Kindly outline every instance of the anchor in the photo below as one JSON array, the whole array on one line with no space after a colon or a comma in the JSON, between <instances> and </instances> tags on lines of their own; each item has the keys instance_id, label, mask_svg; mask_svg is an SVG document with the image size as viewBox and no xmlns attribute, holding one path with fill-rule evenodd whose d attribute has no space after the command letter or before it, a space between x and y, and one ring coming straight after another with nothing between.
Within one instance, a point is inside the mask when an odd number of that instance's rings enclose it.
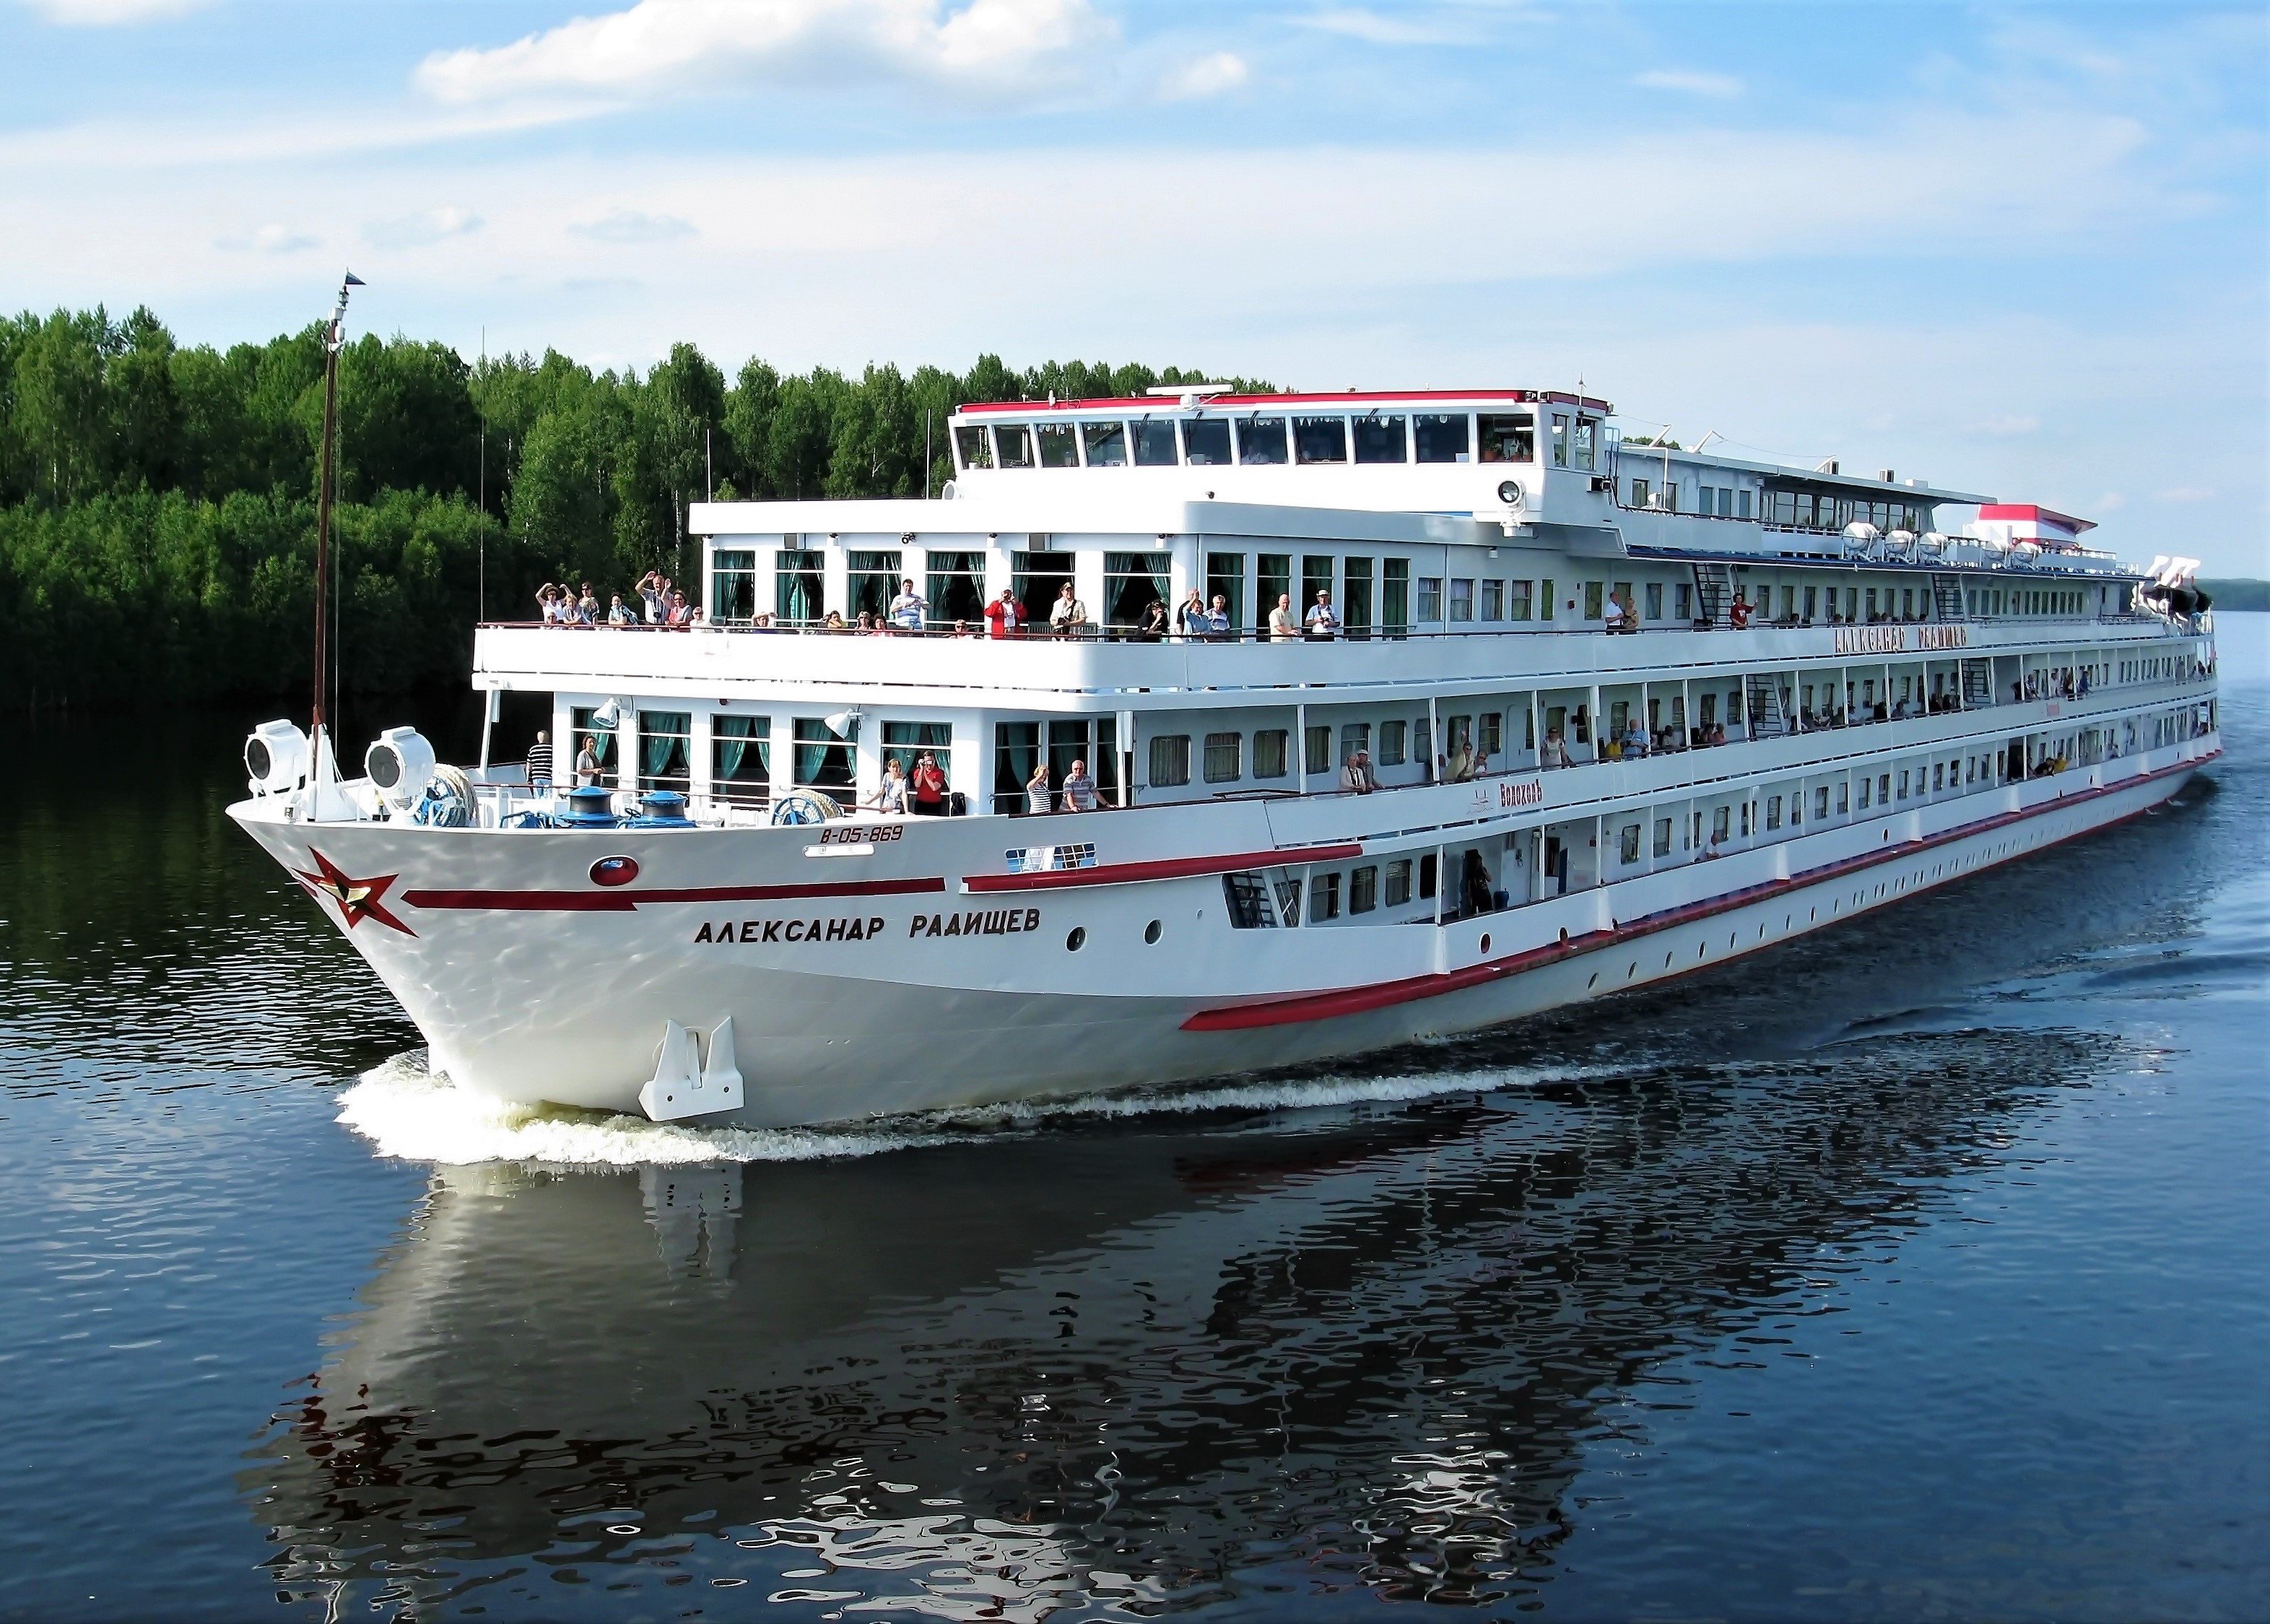
<instances>
[{"instance_id":1,"label":"anchor","mask_svg":"<svg viewBox=\"0 0 2270 1624\"><path fill-rule=\"evenodd\" d=\"M673 1020L666 1022L654 1075L639 1091L639 1105L651 1121L668 1122L736 1109L743 1102L743 1079L735 1064L732 1019L727 1016L709 1035L706 1064L700 1062L698 1034Z\"/></svg>"}]
</instances>

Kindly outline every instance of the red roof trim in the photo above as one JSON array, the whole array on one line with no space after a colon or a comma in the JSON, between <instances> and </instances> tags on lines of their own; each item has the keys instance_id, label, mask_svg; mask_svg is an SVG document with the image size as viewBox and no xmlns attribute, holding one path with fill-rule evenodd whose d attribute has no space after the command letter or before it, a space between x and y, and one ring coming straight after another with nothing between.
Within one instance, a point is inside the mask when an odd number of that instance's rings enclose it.
<instances>
[{"instance_id":1,"label":"red roof trim","mask_svg":"<svg viewBox=\"0 0 2270 1624\"><path fill-rule=\"evenodd\" d=\"M1888 862L2181 771L2196 769L2221 754L2220 750L2196 760L2176 763L2138 778L2082 791L2025 811L1998 814L1930 837L1904 842L1619 925L1442 974L1429 974L1364 986L1274 998L1201 1011L1183 1020L1181 1029L1196 1032L1243 1030L1335 1018L1441 996L1724 912L1793 890Z\"/></svg>"},{"instance_id":2,"label":"red roof trim","mask_svg":"<svg viewBox=\"0 0 2270 1624\"><path fill-rule=\"evenodd\" d=\"M1579 403L1577 396L1527 389L1347 391L1334 393L1200 396L1200 406L1243 408L1272 405L1487 401ZM1178 397L1161 396L1145 398L1110 397L1054 402L970 402L957 407L955 414L1023 414L1110 411L1116 412L1170 412L1182 411ZM1606 412L1612 408L1606 401L1584 397L1581 404Z\"/></svg>"},{"instance_id":3,"label":"red roof trim","mask_svg":"<svg viewBox=\"0 0 2270 1624\"><path fill-rule=\"evenodd\" d=\"M1360 842L1332 845L1197 857L1160 859L1067 870L1053 870L1016 874L968 876L963 882L969 893L984 893L1089 886L1203 876L1262 867L1351 858L1363 855Z\"/></svg>"},{"instance_id":4,"label":"red roof trim","mask_svg":"<svg viewBox=\"0 0 2270 1624\"><path fill-rule=\"evenodd\" d=\"M1982 520L2046 522L2067 527L2078 534L2098 527L2095 523L2032 504L1984 504L1979 509L1978 517Z\"/></svg>"}]
</instances>

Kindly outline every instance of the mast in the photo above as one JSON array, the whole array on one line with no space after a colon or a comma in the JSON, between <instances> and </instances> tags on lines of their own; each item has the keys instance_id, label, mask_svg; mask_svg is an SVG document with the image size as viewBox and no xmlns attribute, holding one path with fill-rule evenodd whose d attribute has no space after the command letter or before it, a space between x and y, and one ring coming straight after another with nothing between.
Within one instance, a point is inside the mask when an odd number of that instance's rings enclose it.
<instances>
[{"instance_id":1,"label":"mast","mask_svg":"<svg viewBox=\"0 0 2270 1624\"><path fill-rule=\"evenodd\" d=\"M317 499L313 693L311 710L311 736L315 748L315 768L319 771L323 755L323 738L326 725L327 612L330 569L330 539L335 479L338 374L350 287L366 285L350 271L345 276L335 310L325 334L325 382Z\"/></svg>"}]
</instances>

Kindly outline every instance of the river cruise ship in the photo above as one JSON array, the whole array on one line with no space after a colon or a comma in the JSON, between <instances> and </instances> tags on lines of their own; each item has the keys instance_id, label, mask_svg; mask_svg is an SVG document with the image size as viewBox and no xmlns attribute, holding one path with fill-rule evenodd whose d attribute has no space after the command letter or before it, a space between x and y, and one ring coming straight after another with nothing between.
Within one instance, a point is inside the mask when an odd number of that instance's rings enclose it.
<instances>
[{"instance_id":1,"label":"river cruise ship","mask_svg":"<svg viewBox=\"0 0 2270 1624\"><path fill-rule=\"evenodd\" d=\"M1247 396L1194 388L1141 398L966 405L947 425L956 477L937 500L721 501L693 507L704 580L688 626L481 626L475 686L547 699L553 760L445 766L406 728L370 745L363 778L342 778L329 740L271 723L247 744L252 795L231 811L338 923L429 1040L431 1065L462 1086L514 1101L775 1126L1105 1090L1327 1059L1481 1027L1717 967L2148 811L2220 753L2213 618L2179 559L2123 566L2076 517L1877 471L1796 467L1621 435L1606 401L1547 389Z\"/></svg>"}]
</instances>

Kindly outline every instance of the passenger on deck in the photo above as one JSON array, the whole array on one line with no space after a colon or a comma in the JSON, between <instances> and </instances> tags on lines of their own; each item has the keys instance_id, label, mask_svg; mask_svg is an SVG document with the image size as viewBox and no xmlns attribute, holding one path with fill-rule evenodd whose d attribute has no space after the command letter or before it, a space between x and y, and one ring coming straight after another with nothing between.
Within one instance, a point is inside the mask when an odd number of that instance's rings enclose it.
<instances>
[{"instance_id":1,"label":"passenger on deck","mask_svg":"<svg viewBox=\"0 0 2270 1624\"><path fill-rule=\"evenodd\" d=\"M697 619L696 613L682 590L673 590L666 623L671 628L682 630L688 628Z\"/></svg>"},{"instance_id":2,"label":"passenger on deck","mask_svg":"<svg viewBox=\"0 0 2270 1624\"><path fill-rule=\"evenodd\" d=\"M1231 623L1225 596L1216 593L1205 617L1205 635L1213 641L1228 641L1231 634Z\"/></svg>"},{"instance_id":3,"label":"passenger on deck","mask_svg":"<svg viewBox=\"0 0 2270 1624\"><path fill-rule=\"evenodd\" d=\"M545 730L539 730L526 759L527 781L531 788L548 788L552 782L553 772L553 753Z\"/></svg>"},{"instance_id":4,"label":"passenger on deck","mask_svg":"<svg viewBox=\"0 0 2270 1624\"><path fill-rule=\"evenodd\" d=\"M918 633L923 630L928 607L926 600L917 594L912 578L902 579L901 592L892 600L887 612L890 624L901 631Z\"/></svg>"},{"instance_id":5,"label":"passenger on deck","mask_svg":"<svg viewBox=\"0 0 2270 1624\"><path fill-rule=\"evenodd\" d=\"M612 627L623 627L638 624L638 616L625 603L620 594L613 594L606 617L607 624Z\"/></svg>"},{"instance_id":6,"label":"passenger on deck","mask_svg":"<svg viewBox=\"0 0 2270 1624\"><path fill-rule=\"evenodd\" d=\"M1650 746L1648 736L1638 717L1635 715L1628 720L1622 741L1626 759L1643 759L1649 753Z\"/></svg>"},{"instance_id":7,"label":"passenger on deck","mask_svg":"<svg viewBox=\"0 0 2270 1624\"><path fill-rule=\"evenodd\" d=\"M1339 627L1339 620L1332 604L1329 590L1318 589L1317 601L1307 612L1304 626L1305 634L1310 639L1329 640L1336 635Z\"/></svg>"},{"instance_id":8,"label":"passenger on deck","mask_svg":"<svg viewBox=\"0 0 2270 1624\"><path fill-rule=\"evenodd\" d=\"M1134 635L1136 641L1153 642L1163 641L1167 635L1168 624L1167 611L1162 600L1154 599L1143 612Z\"/></svg>"},{"instance_id":9,"label":"passenger on deck","mask_svg":"<svg viewBox=\"0 0 2270 1624\"><path fill-rule=\"evenodd\" d=\"M869 611L862 610L857 612L855 630L863 634L873 633L877 628L874 618Z\"/></svg>"},{"instance_id":10,"label":"passenger on deck","mask_svg":"<svg viewBox=\"0 0 2270 1624\"><path fill-rule=\"evenodd\" d=\"M1035 813L1044 813L1051 811L1052 797L1047 764L1045 759L1038 763L1026 785L1027 812Z\"/></svg>"},{"instance_id":11,"label":"passenger on deck","mask_svg":"<svg viewBox=\"0 0 2270 1624\"><path fill-rule=\"evenodd\" d=\"M1474 776L1474 760L1469 742L1462 736L1456 742L1447 765L1446 781L1451 782L1463 782L1470 781Z\"/></svg>"},{"instance_id":12,"label":"passenger on deck","mask_svg":"<svg viewBox=\"0 0 2270 1624\"><path fill-rule=\"evenodd\" d=\"M912 811L916 816L944 816L948 811L948 782L933 753L925 750L920 753L909 781Z\"/></svg>"},{"instance_id":13,"label":"passenger on deck","mask_svg":"<svg viewBox=\"0 0 2270 1624\"><path fill-rule=\"evenodd\" d=\"M1066 775L1062 786L1062 806L1065 811L1084 812L1095 811L1097 800L1094 780L1088 775L1084 760L1075 759Z\"/></svg>"},{"instance_id":14,"label":"passenger on deck","mask_svg":"<svg viewBox=\"0 0 2270 1624\"><path fill-rule=\"evenodd\" d=\"M1570 763L1565 742L1560 729L1556 727L1548 730L1540 750L1540 766L1544 768L1567 768Z\"/></svg>"},{"instance_id":15,"label":"passenger on deck","mask_svg":"<svg viewBox=\"0 0 2270 1624\"><path fill-rule=\"evenodd\" d=\"M582 625L596 627L601 617L601 612L592 583L586 582L582 585L575 607L577 619Z\"/></svg>"},{"instance_id":16,"label":"passenger on deck","mask_svg":"<svg viewBox=\"0 0 2270 1624\"><path fill-rule=\"evenodd\" d=\"M1052 632L1058 636L1076 635L1084 630L1089 619L1086 606L1076 596L1072 583L1067 580L1062 585L1057 600L1051 608L1050 620Z\"/></svg>"},{"instance_id":17,"label":"passenger on deck","mask_svg":"<svg viewBox=\"0 0 2270 1624\"><path fill-rule=\"evenodd\" d=\"M1005 587L997 599L988 603L985 609L989 639L1003 639L1014 634L1022 624L1022 611L1013 590Z\"/></svg>"},{"instance_id":18,"label":"passenger on deck","mask_svg":"<svg viewBox=\"0 0 2270 1624\"><path fill-rule=\"evenodd\" d=\"M827 612L821 628L827 632L843 632L849 630L839 611L831 610Z\"/></svg>"},{"instance_id":19,"label":"passenger on deck","mask_svg":"<svg viewBox=\"0 0 2270 1624\"><path fill-rule=\"evenodd\" d=\"M1369 795L1378 788L1368 750L1360 748L1348 757L1342 769L1340 788L1345 792Z\"/></svg>"},{"instance_id":20,"label":"passenger on deck","mask_svg":"<svg viewBox=\"0 0 2270 1624\"><path fill-rule=\"evenodd\" d=\"M1277 604L1268 616L1268 634L1271 641L1296 640L1299 634L1294 623L1290 594L1280 594Z\"/></svg>"},{"instance_id":21,"label":"passenger on deck","mask_svg":"<svg viewBox=\"0 0 2270 1624\"><path fill-rule=\"evenodd\" d=\"M1747 629L1750 624L1752 611L1745 595L1745 590L1738 589L1729 611L1732 629Z\"/></svg>"},{"instance_id":22,"label":"passenger on deck","mask_svg":"<svg viewBox=\"0 0 2270 1624\"><path fill-rule=\"evenodd\" d=\"M899 759L894 756L886 760L884 773L875 795L863 805L870 808L893 815L904 816L909 814L909 785L904 769Z\"/></svg>"},{"instance_id":23,"label":"passenger on deck","mask_svg":"<svg viewBox=\"0 0 2270 1624\"><path fill-rule=\"evenodd\" d=\"M582 736L574 765L576 788L590 788L598 784L602 768L594 735Z\"/></svg>"},{"instance_id":24,"label":"passenger on deck","mask_svg":"<svg viewBox=\"0 0 2270 1624\"><path fill-rule=\"evenodd\" d=\"M1463 916L1491 912L1494 906L1494 894L1489 874L1480 851L1470 849L1465 853L1462 873L1460 907Z\"/></svg>"},{"instance_id":25,"label":"passenger on deck","mask_svg":"<svg viewBox=\"0 0 2270 1624\"><path fill-rule=\"evenodd\" d=\"M1187 639L1205 637L1209 629L1206 608L1200 590L1193 587L1176 613L1176 628L1178 634Z\"/></svg>"}]
</instances>

